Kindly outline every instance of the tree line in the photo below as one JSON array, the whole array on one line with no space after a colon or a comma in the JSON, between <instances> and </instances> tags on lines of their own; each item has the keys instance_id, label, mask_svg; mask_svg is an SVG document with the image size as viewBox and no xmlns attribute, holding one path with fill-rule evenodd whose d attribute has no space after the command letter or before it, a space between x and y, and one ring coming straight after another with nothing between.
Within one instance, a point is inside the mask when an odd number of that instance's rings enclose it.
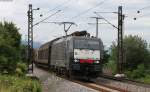
<instances>
[{"instance_id":1,"label":"tree line","mask_svg":"<svg viewBox=\"0 0 150 92\"><path fill-rule=\"evenodd\" d=\"M23 62L27 62L25 60L25 46L21 44L21 34L18 32L19 30L14 23L4 21L6 22L0 22L0 74L13 74L17 73L20 75L24 74L25 73L27 68L25 63ZM134 79L140 79L144 78L146 79L150 79L150 48L147 42L140 37L138 36L128 35L130 36L125 36L123 40L124 52L124 57L125 57L123 65L124 72L127 76L128 77ZM104 68L106 67L110 68L113 74L116 74L117 70L116 68L117 62L117 43L115 42L113 42L111 46L110 51L104 51L104 60L103 58L104 64ZM150 83L150 80L148 80L149 81Z\"/></svg>"},{"instance_id":2,"label":"tree line","mask_svg":"<svg viewBox=\"0 0 150 92\"><path fill-rule=\"evenodd\" d=\"M144 78L144 79L150 83L150 80L148 80L146 79L150 79L150 48L148 44L145 40L140 37L136 35L128 35L123 38L123 46L124 56L123 69L123 73L125 73L128 78L135 79L139 80ZM106 59L106 62L104 61L105 62L104 67L109 67L112 71L113 74L116 74L117 72L117 43L113 42L110 48L110 53L106 53L105 56L108 56L104 59Z\"/></svg>"},{"instance_id":3,"label":"tree line","mask_svg":"<svg viewBox=\"0 0 150 92\"><path fill-rule=\"evenodd\" d=\"M25 46L21 45L21 34L17 31L19 31L19 27L18 29L15 24L11 22L6 22L7 21L3 22L0 22L0 73L3 74L14 74L16 72L22 73L25 72L26 66L23 62L25 58L24 57L23 55L24 47Z\"/></svg>"}]
</instances>

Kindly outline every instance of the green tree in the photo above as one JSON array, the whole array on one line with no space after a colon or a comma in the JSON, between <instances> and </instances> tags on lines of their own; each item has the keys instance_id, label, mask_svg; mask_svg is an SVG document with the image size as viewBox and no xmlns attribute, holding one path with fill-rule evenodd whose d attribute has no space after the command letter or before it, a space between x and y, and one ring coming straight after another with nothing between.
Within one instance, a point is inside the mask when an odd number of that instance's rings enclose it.
<instances>
[{"instance_id":1,"label":"green tree","mask_svg":"<svg viewBox=\"0 0 150 92\"><path fill-rule=\"evenodd\" d=\"M124 54L125 58L124 69L125 72L131 71L132 72L133 71L135 73L141 69L148 69L150 63L149 59L150 61L150 51L149 53L147 42L140 37L136 36L128 35L130 36L125 36L123 40L124 44L123 43L124 49ZM113 43L112 47L111 45L111 49L110 60L112 64L112 60L114 63L113 63L116 67L117 55L117 47L116 43ZM139 66L143 65L142 68ZM133 75L134 77L138 75ZM112 71L115 72L117 71ZM131 74L133 73L129 73ZM144 68L143 67L144 65Z\"/></svg>"},{"instance_id":2,"label":"green tree","mask_svg":"<svg viewBox=\"0 0 150 92\"><path fill-rule=\"evenodd\" d=\"M4 72L12 74L14 73L16 68L17 62L20 62L21 58L20 50L21 36L18 31L19 30L12 22L8 23L9 22L3 22L5 23L0 23L0 72L2 73Z\"/></svg>"},{"instance_id":3,"label":"green tree","mask_svg":"<svg viewBox=\"0 0 150 92\"><path fill-rule=\"evenodd\" d=\"M103 61L102 59L103 63L103 64L108 63L110 55L109 54L108 50L104 50L103 57Z\"/></svg>"},{"instance_id":4,"label":"green tree","mask_svg":"<svg viewBox=\"0 0 150 92\"><path fill-rule=\"evenodd\" d=\"M136 69L139 64L144 64L144 66L147 66L147 64L150 64L149 61L149 54L147 42L140 37L136 36L133 36L129 35L131 36L126 37L128 36L125 37L124 42L125 52L126 60L125 67L128 69L132 69L130 70L135 69Z\"/></svg>"}]
</instances>

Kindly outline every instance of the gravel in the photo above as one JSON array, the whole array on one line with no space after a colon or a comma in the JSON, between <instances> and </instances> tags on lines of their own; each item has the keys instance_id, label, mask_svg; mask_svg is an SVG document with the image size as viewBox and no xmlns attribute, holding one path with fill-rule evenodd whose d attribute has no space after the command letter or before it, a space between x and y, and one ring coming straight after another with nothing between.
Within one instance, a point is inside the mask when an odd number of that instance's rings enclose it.
<instances>
[{"instance_id":1,"label":"gravel","mask_svg":"<svg viewBox=\"0 0 150 92\"><path fill-rule=\"evenodd\" d=\"M126 83L112 80L99 77L96 81L98 82L96 83L100 82L98 83L103 83L103 84L115 87L119 88L132 92L150 92L150 88L142 86L131 84Z\"/></svg>"},{"instance_id":2,"label":"gravel","mask_svg":"<svg viewBox=\"0 0 150 92\"><path fill-rule=\"evenodd\" d=\"M100 92L95 90L94 90L76 83L72 82L69 81L56 76L55 74L51 73L48 72L41 69L35 67L34 69L34 73L33 75L37 77L38 77L41 82L43 92Z\"/></svg>"}]
</instances>

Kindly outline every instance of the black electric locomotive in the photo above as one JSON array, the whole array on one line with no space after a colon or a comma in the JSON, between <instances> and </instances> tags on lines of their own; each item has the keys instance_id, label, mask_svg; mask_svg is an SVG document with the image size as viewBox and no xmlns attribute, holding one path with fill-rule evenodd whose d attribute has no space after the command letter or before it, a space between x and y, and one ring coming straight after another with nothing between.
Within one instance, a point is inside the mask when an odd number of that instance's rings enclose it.
<instances>
[{"instance_id":1,"label":"black electric locomotive","mask_svg":"<svg viewBox=\"0 0 150 92\"><path fill-rule=\"evenodd\" d=\"M41 46L35 53L35 63L38 65L45 65L51 69L56 71L59 72L63 72L68 75L71 76L77 76L82 77L95 78L99 76L100 73L101 75L102 69L102 65L103 49L103 45L102 41L98 38L93 38L85 36L64 36L66 37L61 37L53 40Z\"/></svg>"}]
</instances>

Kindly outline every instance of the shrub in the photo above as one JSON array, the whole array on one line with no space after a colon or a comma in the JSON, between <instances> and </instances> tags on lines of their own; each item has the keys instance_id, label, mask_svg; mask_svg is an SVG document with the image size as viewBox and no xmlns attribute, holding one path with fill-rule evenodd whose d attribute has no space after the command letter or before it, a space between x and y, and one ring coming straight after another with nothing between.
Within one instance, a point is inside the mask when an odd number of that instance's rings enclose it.
<instances>
[{"instance_id":1,"label":"shrub","mask_svg":"<svg viewBox=\"0 0 150 92\"><path fill-rule=\"evenodd\" d=\"M7 22L3 22L5 23L0 22L0 72L1 74L5 73L10 74L14 74L15 72L17 63L21 60L21 56L20 52L21 52L20 48L21 36L19 33L19 29L16 26L16 25L10 22L11 23Z\"/></svg>"},{"instance_id":2,"label":"shrub","mask_svg":"<svg viewBox=\"0 0 150 92\"><path fill-rule=\"evenodd\" d=\"M39 82L40 81L29 79L31 78L23 78L8 76L0 76L0 92L41 92L41 86Z\"/></svg>"},{"instance_id":3,"label":"shrub","mask_svg":"<svg viewBox=\"0 0 150 92\"><path fill-rule=\"evenodd\" d=\"M27 65L24 63L19 62L18 64L17 62L16 75L19 76L25 76L25 75L27 72Z\"/></svg>"},{"instance_id":4,"label":"shrub","mask_svg":"<svg viewBox=\"0 0 150 92\"><path fill-rule=\"evenodd\" d=\"M107 69L112 70L110 71L114 74L116 74L117 70L116 66L117 68L117 66L116 62L112 60L109 60L109 62L105 64L104 65L104 69Z\"/></svg>"},{"instance_id":5,"label":"shrub","mask_svg":"<svg viewBox=\"0 0 150 92\"><path fill-rule=\"evenodd\" d=\"M140 78L139 80L146 83L150 83L150 74L147 74L144 78Z\"/></svg>"},{"instance_id":6,"label":"shrub","mask_svg":"<svg viewBox=\"0 0 150 92\"><path fill-rule=\"evenodd\" d=\"M145 77L145 69L144 64L139 64L141 65L138 65L137 69L136 69L132 71L126 71L126 73L129 78L136 79L140 78Z\"/></svg>"}]
</instances>

